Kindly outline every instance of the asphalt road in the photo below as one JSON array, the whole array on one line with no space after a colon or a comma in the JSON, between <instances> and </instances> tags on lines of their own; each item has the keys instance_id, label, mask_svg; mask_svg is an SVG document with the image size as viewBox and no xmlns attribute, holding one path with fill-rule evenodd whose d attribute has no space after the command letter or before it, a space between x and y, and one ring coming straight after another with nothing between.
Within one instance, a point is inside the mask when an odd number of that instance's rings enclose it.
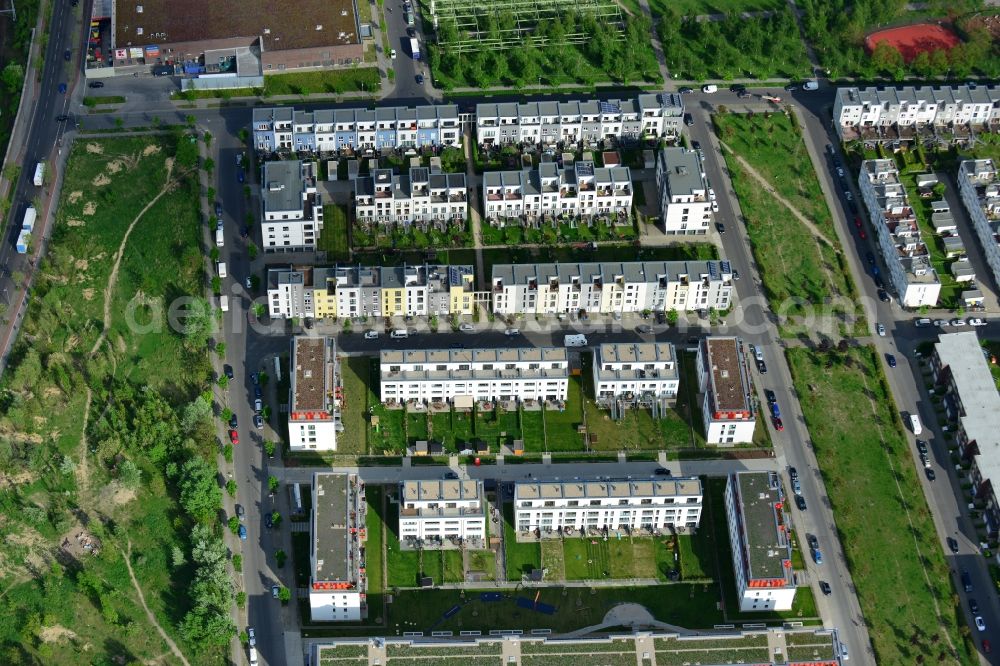
<instances>
[{"instance_id":1,"label":"asphalt road","mask_svg":"<svg viewBox=\"0 0 1000 666\"><path fill-rule=\"evenodd\" d=\"M433 91L430 87L429 71L423 61L414 60L412 56L402 0L385 0L385 9L386 35L390 49L395 49L397 57L387 61L395 73L394 89L391 96L397 103L406 104L426 103L432 96ZM425 42L420 30L420 19L418 15L412 27L418 37L422 49ZM416 78L417 74L424 75L424 84L417 83ZM414 1L415 10L420 9ZM425 51L420 58L426 58ZM378 11L373 8L373 13ZM386 54L387 60L390 54Z\"/></svg>"}]
</instances>

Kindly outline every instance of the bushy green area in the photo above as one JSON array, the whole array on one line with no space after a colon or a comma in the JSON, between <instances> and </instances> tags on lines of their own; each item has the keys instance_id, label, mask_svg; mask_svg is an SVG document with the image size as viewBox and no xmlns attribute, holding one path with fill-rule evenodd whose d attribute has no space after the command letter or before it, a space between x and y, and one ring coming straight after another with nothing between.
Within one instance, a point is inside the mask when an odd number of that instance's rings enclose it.
<instances>
[{"instance_id":1,"label":"bushy green area","mask_svg":"<svg viewBox=\"0 0 1000 666\"><path fill-rule=\"evenodd\" d=\"M798 348L785 351L837 523L837 527L875 652L878 663L973 663L967 631L959 601L950 580L949 569L937 540L926 538L936 532L914 467L908 439L902 429L897 408L873 348L863 346L843 353L836 351L821 352ZM878 516L878 529L872 529L872 516Z\"/></svg>"},{"instance_id":2,"label":"bushy green area","mask_svg":"<svg viewBox=\"0 0 1000 666\"><path fill-rule=\"evenodd\" d=\"M157 658L169 650L147 620L126 568L126 556L151 610L193 664L217 663L234 629L228 619L232 590L217 512L222 500L214 462L218 445L215 437L206 351L213 320L199 294L203 283L196 145L185 136L76 141L70 156L48 257L41 264L22 331L3 379L0 412L0 469L9 481L0 492L3 515L2 575L8 592L0 602L0 663L106 663ZM102 340L104 296L116 255L129 225L168 182L168 161L173 162L168 191L140 218L126 245L111 299L107 338ZM176 298L193 297L189 315L175 331L162 315ZM96 552L82 549L79 534L96 539Z\"/></svg>"},{"instance_id":3,"label":"bushy green area","mask_svg":"<svg viewBox=\"0 0 1000 666\"><path fill-rule=\"evenodd\" d=\"M8 14L3 15L6 39L0 39L0 162L5 154L22 93L32 30L35 26L38 18L39 4L38 0L23 0L16 3L16 21ZM4 214L7 209L5 201L0 207L0 215ZM47 35L39 35L43 45L47 40ZM3 5L2 9L10 9L9 5Z\"/></svg>"},{"instance_id":4,"label":"bushy green area","mask_svg":"<svg viewBox=\"0 0 1000 666\"><path fill-rule=\"evenodd\" d=\"M500 85L529 86L575 83L589 85L602 81L629 82L644 81L657 82L661 80L650 42L651 25L643 16L626 18L624 35L620 35L610 23L602 23L589 14L570 12L558 20L541 19L533 33L548 40L549 45L544 47L516 44L507 50L485 49L463 53L450 46L461 38L454 26L443 21L439 31L437 44L427 44L428 60L436 85L448 90L458 87L490 88ZM565 34L579 31L592 37L584 44L565 44Z\"/></svg>"},{"instance_id":5,"label":"bushy green area","mask_svg":"<svg viewBox=\"0 0 1000 666\"><path fill-rule=\"evenodd\" d=\"M359 249L388 249L403 250L410 249L425 250L431 248L460 248L473 246L468 222L454 222L449 224L444 231L431 227L422 230L418 225L388 224L377 223L366 225L355 220L353 227L353 247Z\"/></svg>"},{"instance_id":6,"label":"bushy green area","mask_svg":"<svg viewBox=\"0 0 1000 666\"><path fill-rule=\"evenodd\" d=\"M503 245L516 246L524 244L543 244L554 245L558 243L621 241L636 238L638 233L634 224L612 225L600 219L591 223L561 223L554 227L548 224L537 227L528 227L516 222L502 227L483 222L482 228L483 245Z\"/></svg>"},{"instance_id":7,"label":"bushy green area","mask_svg":"<svg viewBox=\"0 0 1000 666\"><path fill-rule=\"evenodd\" d=\"M771 17L756 17L745 19L733 14L722 21L696 21L693 16L683 18L677 9L670 7L666 8L658 25L668 69L671 75L688 80L751 78L798 78L809 76L810 64L794 16L788 7L782 6Z\"/></svg>"},{"instance_id":8,"label":"bushy green area","mask_svg":"<svg viewBox=\"0 0 1000 666\"><path fill-rule=\"evenodd\" d=\"M378 93L380 81L378 69L366 67L341 70L311 71L280 74L266 74L264 81L264 96L289 95L305 95L321 93L367 92Z\"/></svg>"}]
</instances>

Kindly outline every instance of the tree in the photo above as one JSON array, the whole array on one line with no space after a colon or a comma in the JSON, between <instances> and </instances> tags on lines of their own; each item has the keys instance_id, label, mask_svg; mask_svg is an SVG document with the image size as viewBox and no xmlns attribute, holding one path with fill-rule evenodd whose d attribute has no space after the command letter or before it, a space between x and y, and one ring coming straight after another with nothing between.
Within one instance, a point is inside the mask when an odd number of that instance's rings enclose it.
<instances>
[{"instance_id":1,"label":"tree","mask_svg":"<svg viewBox=\"0 0 1000 666\"><path fill-rule=\"evenodd\" d=\"M9 95L19 95L22 89L24 81L24 68L19 64L15 62L9 62L0 73L0 83Z\"/></svg>"},{"instance_id":2,"label":"tree","mask_svg":"<svg viewBox=\"0 0 1000 666\"><path fill-rule=\"evenodd\" d=\"M282 518L281 514L277 511L273 511L271 515L272 519L272 523L275 528L277 528L281 525Z\"/></svg>"},{"instance_id":3,"label":"tree","mask_svg":"<svg viewBox=\"0 0 1000 666\"><path fill-rule=\"evenodd\" d=\"M211 158L205 158L203 164L203 168L210 176L213 172L215 167L215 161Z\"/></svg>"},{"instance_id":4,"label":"tree","mask_svg":"<svg viewBox=\"0 0 1000 666\"><path fill-rule=\"evenodd\" d=\"M268 484L269 490L272 494L276 492L279 486L279 481L275 476L271 475L268 479Z\"/></svg>"},{"instance_id":5,"label":"tree","mask_svg":"<svg viewBox=\"0 0 1000 666\"><path fill-rule=\"evenodd\" d=\"M258 248L253 242L249 242L247 246L248 255L251 260L256 259L258 252Z\"/></svg>"},{"instance_id":6,"label":"tree","mask_svg":"<svg viewBox=\"0 0 1000 666\"><path fill-rule=\"evenodd\" d=\"M210 520L221 505L222 495L216 479L216 470L206 460L196 456L185 461L180 470L179 488L181 505L187 513L197 520L202 521Z\"/></svg>"},{"instance_id":7,"label":"tree","mask_svg":"<svg viewBox=\"0 0 1000 666\"><path fill-rule=\"evenodd\" d=\"M216 196L216 188L209 186L206 191L206 198L211 202L215 200ZM210 223L214 223L215 216L213 215L210 219Z\"/></svg>"},{"instance_id":8,"label":"tree","mask_svg":"<svg viewBox=\"0 0 1000 666\"><path fill-rule=\"evenodd\" d=\"M228 464L233 462L233 456L234 448L232 444L227 442L223 449L224 458Z\"/></svg>"},{"instance_id":9,"label":"tree","mask_svg":"<svg viewBox=\"0 0 1000 666\"><path fill-rule=\"evenodd\" d=\"M269 458L273 458L276 450L276 444L272 441L269 440L264 442L263 447L266 454Z\"/></svg>"},{"instance_id":10,"label":"tree","mask_svg":"<svg viewBox=\"0 0 1000 666\"><path fill-rule=\"evenodd\" d=\"M226 354L226 344L223 342L218 342L215 347L215 353L223 358Z\"/></svg>"},{"instance_id":11,"label":"tree","mask_svg":"<svg viewBox=\"0 0 1000 666\"><path fill-rule=\"evenodd\" d=\"M213 415L211 401L204 396L200 396L185 406L182 414L180 424L181 429L187 436L193 436L200 433L201 430L206 427L211 427Z\"/></svg>"},{"instance_id":12,"label":"tree","mask_svg":"<svg viewBox=\"0 0 1000 666\"><path fill-rule=\"evenodd\" d=\"M283 586L279 589L279 593L278 597L282 604L285 605L289 602L291 598L291 594L288 588Z\"/></svg>"},{"instance_id":13,"label":"tree","mask_svg":"<svg viewBox=\"0 0 1000 666\"><path fill-rule=\"evenodd\" d=\"M233 534L237 534L239 530L240 525L240 521L238 517L234 515L229 518L228 523L229 528Z\"/></svg>"},{"instance_id":14,"label":"tree","mask_svg":"<svg viewBox=\"0 0 1000 666\"><path fill-rule=\"evenodd\" d=\"M666 314L666 318L668 325L672 326L676 325L679 319L679 314L676 309L671 308Z\"/></svg>"},{"instance_id":15,"label":"tree","mask_svg":"<svg viewBox=\"0 0 1000 666\"><path fill-rule=\"evenodd\" d=\"M262 388L267 386L269 380L269 376L266 372L262 371L258 375L258 380Z\"/></svg>"},{"instance_id":16,"label":"tree","mask_svg":"<svg viewBox=\"0 0 1000 666\"><path fill-rule=\"evenodd\" d=\"M210 305L204 298L196 297L191 299L186 310L178 313L182 318L181 327L185 339L185 343L191 350L204 349L208 339L214 328L215 324Z\"/></svg>"},{"instance_id":17,"label":"tree","mask_svg":"<svg viewBox=\"0 0 1000 666\"><path fill-rule=\"evenodd\" d=\"M871 58L873 62L881 71L886 72L895 71L902 63L902 57L899 51L895 48L886 40L881 40L876 45L872 52Z\"/></svg>"},{"instance_id":18,"label":"tree","mask_svg":"<svg viewBox=\"0 0 1000 666\"><path fill-rule=\"evenodd\" d=\"M286 553L280 549L275 552L275 557L276 563L279 568L283 567L287 558Z\"/></svg>"},{"instance_id":19,"label":"tree","mask_svg":"<svg viewBox=\"0 0 1000 666\"><path fill-rule=\"evenodd\" d=\"M229 495L234 498L236 496L237 488L237 483L231 479L226 482L226 490Z\"/></svg>"},{"instance_id":20,"label":"tree","mask_svg":"<svg viewBox=\"0 0 1000 666\"><path fill-rule=\"evenodd\" d=\"M138 488L141 482L142 473L138 466L130 459L126 459L119 467L119 479L124 486L131 489Z\"/></svg>"},{"instance_id":21,"label":"tree","mask_svg":"<svg viewBox=\"0 0 1000 666\"><path fill-rule=\"evenodd\" d=\"M218 378L217 382L218 386L224 390L227 390L229 385L229 377L223 374Z\"/></svg>"},{"instance_id":22,"label":"tree","mask_svg":"<svg viewBox=\"0 0 1000 666\"><path fill-rule=\"evenodd\" d=\"M235 572L242 572L242 555L238 554L234 554L232 557L232 564Z\"/></svg>"}]
</instances>

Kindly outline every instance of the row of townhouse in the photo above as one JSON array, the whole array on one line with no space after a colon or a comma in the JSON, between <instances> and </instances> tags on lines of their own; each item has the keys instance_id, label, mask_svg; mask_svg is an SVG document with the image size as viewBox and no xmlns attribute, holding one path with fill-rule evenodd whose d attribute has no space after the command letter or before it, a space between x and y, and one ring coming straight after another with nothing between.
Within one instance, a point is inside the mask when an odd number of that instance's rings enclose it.
<instances>
[{"instance_id":1,"label":"row of townhouse","mask_svg":"<svg viewBox=\"0 0 1000 666\"><path fill-rule=\"evenodd\" d=\"M412 107L378 107L374 109L355 108L306 111L287 107L255 108L252 115L253 144L256 150L266 152L292 151L329 152L348 150L358 152L417 147L462 147L462 129L457 105L451 104L429 104Z\"/></svg>"},{"instance_id":2,"label":"row of townhouse","mask_svg":"<svg viewBox=\"0 0 1000 666\"><path fill-rule=\"evenodd\" d=\"M888 281L896 292L903 306L913 308L937 306L941 285L939 277L931 264L928 249L920 234L916 217L900 178L895 162L891 159L865 160L861 166L859 177L859 187L877 237L879 249L885 261L888 273Z\"/></svg>"},{"instance_id":3,"label":"row of townhouse","mask_svg":"<svg viewBox=\"0 0 1000 666\"><path fill-rule=\"evenodd\" d=\"M496 222L511 219L536 220L545 217L568 216L572 217L617 216L629 217L632 208L633 190L630 168L619 166L597 168L592 161L579 161L561 168L554 163L543 163L533 170L487 172L483 174L482 187L483 215L489 222Z\"/></svg>"},{"instance_id":4,"label":"row of townhouse","mask_svg":"<svg viewBox=\"0 0 1000 666\"><path fill-rule=\"evenodd\" d=\"M411 167L406 175L395 174L392 169L377 169L372 175L358 178L354 181L355 212L358 222L369 224L384 223L410 223L459 222L464 224L468 215L468 206L465 173L441 173L435 168Z\"/></svg>"},{"instance_id":5,"label":"row of townhouse","mask_svg":"<svg viewBox=\"0 0 1000 666\"><path fill-rule=\"evenodd\" d=\"M584 312L609 314L651 311L690 311L706 309L727 310L732 305L733 287L732 268L727 260L712 261L567 263L563 264L499 264L493 266L491 280L491 298L493 313L504 315L555 314Z\"/></svg>"},{"instance_id":6,"label":"row of townhouse","mask_svg":"<svg viewBox=\"0 0 1000 666\"><path fill-rule=\"evenodd\" d=\"M476 479L459 480L455 479L440 480L405 480L400 483L398 536L403 546L419 544L422 548L432 547L445 541L462 541L473 547L483 548L486 537L486 501L482 480Z\"/></svg>"},{"instance_id":7,"label":"row of townhouse","mask_svg":"<svg viewBox=\"0 0 1000 666\"><path fill-rule=\"evenodd\" d=\"M1000 486L1000 397L977 335L974 331L940 335L930 362L935 385L944 392L943 406L948 419L957 423L955 435L962 459L972 465L969 472L973 496L984 505L983 516L989 538L994 540L1000 533L1000 502L997 497Z\"/></svg>"},{"instance_id":8,"label":"row of townhouse","mask_svg":"<svg viewBox=\"0 0 1000 666\"><path fill-rule=\"evenodd\" d=\"M869 87L862 89L855 87L838 88L833 113L834 125L842 141L865 136L865 129L920 127L924 126L937 127L967 126L993 130L1000 122L1000 88L995 86L961 85L950 87L941 86Z\"/></svg>"},{"instance_id":9,"label":"row of townhouse","mask_svg":"<svg viewBox=\"0 0 1000 666\"><path fill-rule=\"evenodd\" d=\"M323 227L323 200L316 188L316 163L309 161L264 162L261 192L261 208L262 246L265 252L305 250L314 250Z\"/></svg>"},{"instance_id":10,"label":"row of townhouse","mask_svg":"<svg viewBox=\"0 0 1000 666\"><path fill-rule=\"evenodd\" d=\"M623 406L650 405L655 402L674 403L679 391L680 373L674 345L667 342L651 343L607 343L600 345L593 357L593 383L596 402L599 406L608 407L620 402Z\"/></svg>"},{"instance_id":11,"label":"row of townhouse","mask_svg":"<svg viewBox=\"0 0 1000 666\"><path fill-rule=\"evenodd\" d=\"M709 184L703 168L701 151L692 151L679 147L669 147L661 150L656 163L656 183L660 198L660 211L665 233L670 234L701 235L707 234L711 218L712 206L709 195Z\"/></svg>"},{"instance_id":12,"label":"row of townhouse","mask_svg":"<svg viewBox=\"0 0 1000 666\"><path fill-rule=\"evenodd\" d=\"M372 267L356 265L337 265L329 267L297 267L269 268L267 276L267 299L271 318L349 318L368 317L472 315L474 308L473 267L466 265L444 265L424 264L389 267Z\"/></svg>"},{"instance_id":13,"label":"row of townhouse","mask_svg":"<svg viewBox=\"0 0 1000 666\"><path fill-rule=\"evenodd\" d=\"M460 409L471 409L476 402L533 400L540 401L564 401L568 395L569 361L566 349L546 347L531 348L398 350L383 350L380 354L380 398L383 404L395 405L409 403L449 403Z\"/></svg>"},{"instance_id":14,"label":"row of townhouse","mask_svg":"<svg viewBox=\"0 0 1000 666\"><path fill-rule=\"evenodd\" d=\"M965 160L960 163L958 177L960 194L995 280L1000 281L1000 174L994 161L989 158L979 160Z\"/></svg>"},{"instance_id":15,"label":"row of townhouse","mask_svg":"<svg viewBox=\"0 0 1000 666\"><path fill-rule=\"evenodd\" d=\"M700 480L695 477L641 480L630 479L554 481L522 481L514 484L514 521L518 539L534 532L536 537L585 535L601 534L607 530L644 530L650 532L672 530L682 532L697 530L703 507L703 491Z\"/></svg>"},{"instance_id":16,"label":"row of townhouse","mask_svg":"<svg viewBox=\"0 0 1000 666\"><path fill-rule=\"evenodd\" d=\"M482 103L476 105L476 128L477 140L480 145L523 144L595 143L604 140L615 140L623 142L680 135L684 112L682 95L672 93L646 93L629 100L553 101L494 103Z\"/></svg>"}]
</instances>

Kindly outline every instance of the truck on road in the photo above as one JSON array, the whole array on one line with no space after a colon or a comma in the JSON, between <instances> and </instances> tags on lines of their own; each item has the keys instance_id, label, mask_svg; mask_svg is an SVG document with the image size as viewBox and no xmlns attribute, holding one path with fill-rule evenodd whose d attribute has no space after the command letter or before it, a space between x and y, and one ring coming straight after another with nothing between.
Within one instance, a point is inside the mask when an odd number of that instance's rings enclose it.
<instances>
[{"instance_id":1,"label":"truck on road","mask_svg":"<svg viewBox=\"0 0 1000 666\"><path fill-rule=\"evenodd\" d=\"M37 211L33 206L29 206L26 210L22 223L22 229L28 231L29 233L33 231L33 228L37 218Z\"/></svg>"},{"instance_id":2,"label":"truck on road","mask_svg":"<svg viewBox=\"0 0 1000 666\"><path fill-rule=\"evenodd\" d=\"M411 53L414 60L420 60L420 56L419 43L417 37L410 37L410 43Z\"/></svg>"},{"instance_id":3,"label":"truck on road","mask_svg":"<svg viewBox=\"0 0 1000 666\"><path fill-rule=\"evenodd\" d=\"M44 182L45 163L43 161L37 163L34 175L33 182L36 187L41 187Z\"/></svg>"},{"instance_id":4,"label":"truck on road","mask_svg":"<svg viewBox=\"0 0 1000 666\"><path fill-rule=\"evenodd\" d=\"M16 251L21 254L26 254L30 243L31 235L30 231L22 229L19 233L16 243Z\"/></svg>"}]
</instances>

